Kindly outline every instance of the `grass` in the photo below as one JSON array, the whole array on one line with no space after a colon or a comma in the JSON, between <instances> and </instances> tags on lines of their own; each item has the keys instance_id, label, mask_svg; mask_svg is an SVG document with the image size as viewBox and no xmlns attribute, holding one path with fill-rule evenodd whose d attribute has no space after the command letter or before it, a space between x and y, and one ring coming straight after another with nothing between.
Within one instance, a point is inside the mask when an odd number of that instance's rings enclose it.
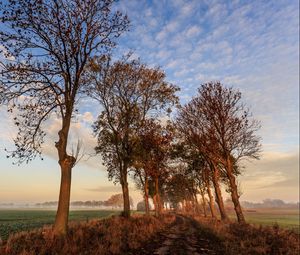
<instances>
[{"instance_id":1,"label":"grass","mask_svg":"<svg viewBox=\"0 0 300 255\"><path fill-rule=\"evenodd\" d=\"M235 222L229 223L225 223L208 218L198 217L195 218L203 228L206 228L212 232L212 234L219 238L220 241L223 246L223 250L222 254L235 255L235 254L246 255L260 254L263 255L271 254L278 255L293 255L300 254L299 247L300 236L293 231L281 228L277 225L271 226L254 226L251 224L239 224Z\"/></svg>"},{"instance_id":2,"label":"grass","mask_svg":"<svg viewBox=\"0 0 300 255\"><path fill-rule=\"evenodd\" d=\"M151 240L153 235L174 222L175 216L167 215L159 219L152 216L148 217L136 214L129 219L115 216L100 220L92 220L88 222L73 222L69 224L69 229L67 235L63 238L53 235L51 228L47 227L30 231L17 233L10 236L6 243L0 249L0 253L4 255L18 254L27 255L37 254L42 255L67 254L71 255L86 254L92 255L100 254L104 255L121 254L139 254L130 252L131 250L135 251L140 249L146 241Z\"/></svg>"},{"instance_id":3,"label":"grass","mask_svg":"<svg viewBox=\"0 0 300 255\"><path fill-rule=\"evenodd\" d=\"M25 231L43 227L45 225L49 225L54 223L55 217L56 212L52 210L0 210L0 236L2 240L6 240L10 234L22 231ZM105 218L109 217L113 215L117 215L121 212L118 211L98 210L76 210L70 211L69 218L70 221L88 221L94 219Z\"/></svg>"},{"instance_id":4,"label":"grass","mask_svg":"<svg viewBox=\"0 0 300 255\"><path fill-rule=\"evenodd\" d=\"M56 212L52 210L42 210L0 210L0 236L2 240L7 240L8 236L13 233L30 230L54 223L55 215ZM293 230L300 235L299 222L299 209L256 209L251 211L246 211L245 215L247 222L258 225L271 226L277 223L280 227ZM69 218L70 221L88 221L94 219L104 218L121 213L117 211L95 210L71 210ZM234 212L230 212L230 217L235 218Z\"/></svg>"},{"instance_id":5,"label":"grass","mask_svg":"<svg viewBox=\"0 0 300 255\"><path fill-rule=\"evenodd\" d=\"M269 209L265 208L267 209L256 209L245 211L245 217L247 222L250 223L257 225L267 226L271 226L275 224L278 224L281 228L293 230L297 233L300 234L299 223L299 210L297 209ZM235 218L235 216L234 212L231 212L230 215L231 218Z\"/></svg>"}]
</instances>

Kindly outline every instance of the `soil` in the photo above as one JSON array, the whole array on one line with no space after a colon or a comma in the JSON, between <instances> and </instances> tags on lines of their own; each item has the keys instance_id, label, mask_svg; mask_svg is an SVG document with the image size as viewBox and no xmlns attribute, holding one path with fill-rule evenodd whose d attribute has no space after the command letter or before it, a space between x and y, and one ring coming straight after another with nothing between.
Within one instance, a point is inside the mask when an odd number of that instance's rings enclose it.
<instances>
[{"instance_id":1,"label":"soil","mask_svg":"<svg viewBox=\"0 0 300 255\"><path fill-rule=\"evenodd\" d=\"M156 235L148 242L144 244L142 248L137 251L128 252L129 254L152 255L194 255L209 254L207 255L216 254L224 254L224 250L221 243L219 239L211 233L208 229L204 229L193 219L189 217L180 215L176 215L176 219L174 223L168 228L164 230Z\"/></svg>"}]
</instances>

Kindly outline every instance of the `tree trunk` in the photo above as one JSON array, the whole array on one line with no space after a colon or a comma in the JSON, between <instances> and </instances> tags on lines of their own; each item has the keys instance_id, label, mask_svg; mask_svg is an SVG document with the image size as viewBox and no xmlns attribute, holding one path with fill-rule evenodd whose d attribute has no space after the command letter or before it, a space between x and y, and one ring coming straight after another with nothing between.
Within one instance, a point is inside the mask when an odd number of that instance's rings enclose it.
<instances>
[{"instance_id":1,"label":"tree trunk","mask_svg":"<svg viewBox=\"0 0 300 255\"><path fill-rule=\"evenodd\" d=\"M66 151L70 124L71 118L70 109L63 120L63 125L62 129L58 133L59 137L59 141L55 145L57 149L59 158L59 162L61 170L61 181L59 197L58 206L54 225L53 230L55 235L65 235L67 232L68 223L69 207L70 201L71 181L71 177L72 169L74 165L76 160L73 156L69 156Z\"/></svg>"},{"instance_id":2,"label":"tree trunk","mask_svg":"<svg viewBox=\"0 0 300 255\"><path fill-rule=\"evenodd\" d=\"M209 205L211 213L212 218L216 218L216 215L214 203L213 196L210 188L209 181L206 181L206 186L207 192L209 199Z\"/></svg>"},{"instance_id":3,"label":"tree trunk","mask_svg":"<svg viewBox=\"0 0 300 255\"><path fill-rule=\"evenodd\" d=\"M129 192L127 178L127 167L124 166L121 183L122 188L123 200L123 211L122 215L127 218L131 217L130 216L130 207ZM126 172L125 170L126 167Z\"/></svg>"},{"instance_id":4,"label":"tree trunk","mask_svg":"<svg viewBox=\"0 0 300 255\"><path fill-rule=\"evenodd\" d=\"M234 206L237 218L239 223L244 223L246 222L240 205L238 191L234 174L233 173L233 167L232 163L230 159L227 159L227 175L229 179L230 186L231 196Z\"/></svg>"},{"instance_id":5,"label":"tree trunk","mask_svg":"<svg viewBox=\"0 0 300 255\"><path fill-rule=\"evenodd\" d=\"M204 216L207 217L206 207L206 203L204 193L202 189L200 187L200 192L202 199L202 204Z\"/></svg>"},{"instance_id":6,"label":"tree trunk","mask_svg":"<svg viewBox=\"0 0 300 255\"><path fill-rule=\"evenodd\" d=\"M154 206L155 214L155 216L158 216L157 199L156 194L154 194L154 196L152 198Z\"/></svg>"},{"instance_id":7,"label":"tree trunk","mask_svg":"<svg viewBox=\"0 0 300 255\"><path fill-rule=\"evenodd\" d=\"M195 210L196 214L199 214L199 203L197 198L197 194L195 192L194 196L195 206Z\"/></svg>"},{"instance_id":8,"label":"tree trunk","mask_svg":"<svg viewBox=\"0 0 300 255\"><path fill-rule=\"evenodd\" d=\"M214 164L213 169L213 178L212 178L216 196L216 201L218 205L221 216L221 220L224 221L229 221L229 219L226 213L224 205L221 191L219 183L219 170Z\"/></svg>"},{"instance_id":9,"label":"tree trunk","mask_svg":"<svg viewBox=\"0 0 300 255\"><path fill-rule=\"evenodd\" d=\"M54 233L58 235L65 235L67 231L68 220L69 210L70 198L71 180L71 176L72 168L67 165L63 164L61 166L61 181L59 197L58 206L56 217L54 225Z\"/></svg>"},{"instance_id":10,"label":"tree trunk","mask_svg":"<svg viewBox=\"0 0 300 255\"><path fill-rule=\"evenodd\" d=\"M156 200L155 198L156 204L156 216L159 216L161 213L161 207L160 203L161 203L160 199L159 190L159 186L158 177L155 177L155 196Z\"/></svg>"},{"instance_id":11,"label":"tree trunk","mask_svg":"<svg viewBox=\"0 0 300 255\"><path fill-rule=\"evenodd\" d=\"M148 178L146 175L145 179L144 192L145 196L144 200L145 198L145 211L147 216L151 215L150 214L149 201L149 197L148 182Z\"/></svg>"}]
</instances>

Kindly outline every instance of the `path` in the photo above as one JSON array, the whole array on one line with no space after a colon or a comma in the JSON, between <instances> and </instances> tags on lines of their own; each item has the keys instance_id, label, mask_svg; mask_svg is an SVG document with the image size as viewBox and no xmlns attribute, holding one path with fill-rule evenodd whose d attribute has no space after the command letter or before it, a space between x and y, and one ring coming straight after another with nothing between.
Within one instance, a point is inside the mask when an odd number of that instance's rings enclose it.
<instances>
[{"instance_id":1,"label":"path","mask_svg":"<svg viewBox=\"0 0 300 255\"><path fill-rule=\"evenodd\" d=\"M139 254L144 255L183 255L220 254L220 246L218 242L216 242L216 238L211 238L211 234L202 229L196 221L188 217L177 215L175 223L167 229L157 235L151 240L140 250L139 249Z\"/></svg>"}]
</instances>

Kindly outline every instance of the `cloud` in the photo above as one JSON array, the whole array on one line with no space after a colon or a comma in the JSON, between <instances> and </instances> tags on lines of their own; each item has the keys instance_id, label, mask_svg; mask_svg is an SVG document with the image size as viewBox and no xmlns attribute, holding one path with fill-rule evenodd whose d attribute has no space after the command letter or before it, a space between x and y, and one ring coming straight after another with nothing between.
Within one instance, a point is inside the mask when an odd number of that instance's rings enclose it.
<instances>
[{"instance_id":1,"label":"cloud","mask_svg":"<svg viewBox=\"0 0 300 255\"><path fill-rule=\"evenodd\" d=\"M242 183L245 199L256 200L263 197L262 194L271 193L273 198L275 196L269 191L276 192L276 197L284 200L293 201L299 201L299 192L298 194L299 186L299 149L289 153L275 152L277 151L263 153L261 160L253 162L244 162L244 172L240 179ZM268 198L268 195L264 196Z\"/></svg>"},{"instance_id":2,"label":"cloud","mask_svg":"<svg viewBox=\"0 0 300 255\"><path fill-rule=\"evenodd\" d=\"M85 112L81 117L82 121L83 121L89 124L93 123L95 120L92 113L90 112Z\"/></svg>"},{"instance_id":3,"label":"cloud","mask_svg":"<svg viewBox=\"0 0 300 255\"><path fill-rule=\"evenodd\" d=\"M112 186L101 186L94 188L85 188L86 191L95 192L113 193L118 193L122 192L122 190L120 186L110 185Z\"/></svg>"},{"instance_id":4,"label":"cloud","mask_svg":"<svg viewBox=\"0 0 300 255\"><path fill-rule=\"evenodd\" d=\"M195 25L187 29L186 33L185 33L187 37L197 36L201 31L200 27L199 27Z\"/></svg>"}]
</instances>

